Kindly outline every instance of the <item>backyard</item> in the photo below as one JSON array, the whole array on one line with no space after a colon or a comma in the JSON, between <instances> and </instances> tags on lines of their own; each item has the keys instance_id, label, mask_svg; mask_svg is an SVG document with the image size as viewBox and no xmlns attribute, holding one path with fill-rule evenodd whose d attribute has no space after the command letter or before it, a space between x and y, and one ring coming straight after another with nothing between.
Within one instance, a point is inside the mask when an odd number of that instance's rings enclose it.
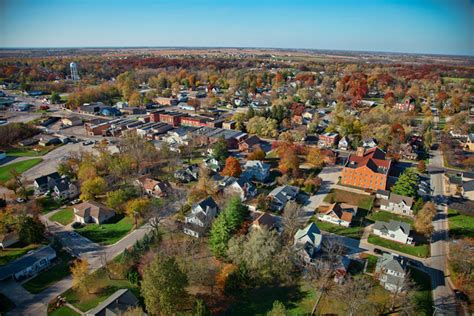
<instances>
[{"instance_id":1,"label":"backyard","mask_svg":"<svg viewBox=\"0 0 474 316\"><path fill-rule=\"evenodd\" d=\"M102 245L107 245L114 244L122 238L129 232L132 230L133 224L133 220L130 218L117 215L108 223L100 224L89 224L83 227L76 229L77 232L87 238L94 242L98 243Z\"/></svg>"},{"instance_id":2,"label":"backyard","mask_svg":"<svg viewBox=\"0 0 474 316\"><path fill-rule=\"evenodd\" d=\"M11 173L12 170L16 170L20 174L40 163L43 161L41 158L34 158L32 159L10 163L10 164L0 167L0 183L4 183L11 179L12 176Z\"/></svg>"},{"instance_id":3,"label":"backyard","mask_svg":"<svg viewBox=\"0 0 474 316\"><path fill-rule=\"evenodd\" d=\"M474 216L465 215L461 214L457 211L450 209L448 211L449 233L451 237L455 238L459 238L468 237L470 238L474 237Z\"/></svg>"},{"instance_id":4,"label":"backyard","mask_svg":"<svg viewBox=\"0 0 474 316\"><path fill-rule=\"evenodd\" d=\"M386 211L376 211L378 212L373 212L365 218L373 222L380 221L390 222L388 221L392 220L399 221L407 223L411 225L413 224L413 219L407 216L399 215Z\"/></svg>"},{"instance_id":5,"label":"backyard","mask_svg":"<svg viewBox=\"0 0 474 316\"><path fill-rule=\"evenodd\" d=\"M333 203L338 202L345 203L358 206L358 212L362 211L363 212L367 212L371 210L373 206L374 201L374 197L369 195L365 195L337 189L332 189L327 195L324 199L324 202L329 203Z\"/></svg>"},{"instance_id":6,"label":"backyard","mask_svg":"<svg viewBox=\"0 0 474 316\"><path fill-rule=\"evenodd\" d=\"M320 230L331 233L359 240L362 236L363 235L364 227L362 226L357 226L345 227L326 222L321 221L316 218L317 217L312 217L314 218L312 219Z\"/></svg>"},{"instance_id":7,"label":"backyard","mask_svg":"<svg viewBox=\"0 0 474 316\"><path fill-rule=\"evenodd\" d=\"M74 217L74 214L73 209L69 208L66 208L62 209L53 214L49 219L53 221L57 222L64 226L68 225L69 224L73 221Z\"/></svg>"},{"instance_id":8,"label":"backyard","mask_svg":"<svg viewBox=\"0 0 474 316\"><path fill-rule=\"evenodd\" d=\"M413 245L415 246L403 244L393 241L371 234L368 238L368 242L372 244L391 249L411 255L419 257L428 257L430 254L430 244Z\"/></svg>"},{"instance_id":9,"label":"backyard","mask_svg":"<svg viewBox=\"0 0 474 316\"><path fill-rule=\"evenodd\" d=\"M50 313L47 314L50 316L80 316L80 314L70 308L66 306L62 306Z\"/></svg>"},{"instance_id":10,"label":"backyard","mask_svg":"<svg viewBox=\"0 0 474 316\"><path fill-rule=\"evenodd\" d=\"M9 247L2 250L0 250L0 265L4 265L11 261L12 261L22 256L27 253L27 252L35 249L41 246L37 244L23 245L21 243L17 243L11 246L13 246L14 247Z\"/></svg>"}]
</instances>

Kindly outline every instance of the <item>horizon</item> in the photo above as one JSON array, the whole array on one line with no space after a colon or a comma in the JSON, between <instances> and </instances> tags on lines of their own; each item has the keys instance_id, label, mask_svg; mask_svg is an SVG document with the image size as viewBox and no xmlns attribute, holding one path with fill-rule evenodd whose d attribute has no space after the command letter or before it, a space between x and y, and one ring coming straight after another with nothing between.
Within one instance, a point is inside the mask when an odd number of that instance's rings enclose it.
<instances>
[{"instance_id":1,"label":"horizon","mask_svg":"<svg viewBox=\"0 0 474 316\"><path fill-rule=\"evenodd\" d=\"M79 48L196 48L240 48L322 50L385 53L460 56L474 57L474 36L470 30L474 29L474 2L467 0L420 0L412 1L404 0L366 1L342 0L337 2L322 0L314 2L305 0L299 0L291 4L280 1L261 1L254 3L247 1L220 3L215 0L205 0L198 4L191 1L179 2L142 0L131 2L127 0L95 2L88 0L62 2L58 0L5 0L0 3L0 24L3 34L0 38L0 49Z\"/></svg>"}]
</instances>

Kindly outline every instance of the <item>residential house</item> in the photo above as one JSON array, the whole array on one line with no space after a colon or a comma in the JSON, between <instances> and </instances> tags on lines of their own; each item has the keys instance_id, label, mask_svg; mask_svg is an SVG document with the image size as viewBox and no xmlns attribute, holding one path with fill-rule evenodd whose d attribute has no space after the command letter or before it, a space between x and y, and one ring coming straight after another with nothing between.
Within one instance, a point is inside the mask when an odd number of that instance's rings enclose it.
<instances>
[{"instance_id":1,"label":"residential house","mask_svg":"<svg viewBox=\"0 0 474 316\"><path fill-rule=\"evenodd\" d=\"M82 118L81 120L78 116L72 116L63 118L62 119L61 121L64 126L78 126L83 124Z\"/></svg>"},{"instance_id":2,"label":"residential house","mask_svg":"<svg viewBox=\"0 0 474 316\"><path fill-rule=\"evenodd\" d=\"M338 144L338 148L341 150L348 150L350 147L350 143L348 137L344 136L339 142Z\"/></svg>"},{"instance_id":3,"label":"residential house","mask_svg":"<svg viewBox=\"0 0 474 316\"><path fill-rule=\"evenodd\" d=\"M81 203L74 206L75 221L83 224L92 223L98 224L102 224L109 220L115 216L115 211L104 205L98 202L94 201L86 201Z\"/></svg>"},{"instance_id":4,"label":"residential house","mask_svg":"<svg viewBox=\"0 0 474 316\"><path fill-rule=\"evenodd\" d=\"M25 147L34 146L38 144L39 140L35 138L30 138L19 141L18 143L20 146Z\"/></svg>"},{"instance_id":5,"label":"residential house","mask_svg":"<svg viewBox=\"0 0 474 316\"><path fill-rule=\"evenodd\" d=\"M395 108L403 112L410 112L415 110L415 99L411 97L407 97L403 103L396 103L394 107Z\"/></svg>"},{"instance_id":6,"label":"residential house","mask_svg":"<svg viewBox=\"0 0 474 316\"><path fill-rule=\"evenodd\" d=\"M474 133L469 133L467 138L465 142L462 143L462 146L463 150L470 152L474 152Z\"/></svg>"},{"instance_id":7,"label":"residential house","mask_svg":"<svg viewBox=\"0 0 474 316\"><path fill-rule=\"evenodd\" d=\"M54 196L60 199L72 199L78 196L79 194L79 189L75 183L70 181L68 177L63 177L58 180L55 183L52 189L53 193L53 197Z\"/></svg>"},{"instance_id":8,"label":"residential house","mask_svg":"<svg viewBox=\"0 0 474 316\"><path fill-rule=\"evenodd\" d=\"M412 209L413 203L413 198L393 193L390 193L388 199L382 198L380 201L380 210L388 211L405 215L413 215Z\"/></svg>"},{"instance_id":9,"label":"residential house","mask_svg":"<svg viewBox=\"0 0 474 316\"><path fill-rule=\"evenodd\" d=\"M219 211L219 208L215 202L212 197L208 197L193 206L191 210L191 214L185 217L185 223L183 229L185 234L198 238L206 234L212 223Z\"/></svg>"},{"instance_id":10,"label":"residential house","mask_svg":"<svg viewBox=\"0 0 474 316\"><path fill-rule=\"evenodd\" d=\"M236 127L236 121L230 120L232 121L223 122L222 125L224 129L235 129Z\"/></svg>"},{"instance_id":11,"label":"residential house","mask_svg":"<svg viewBox=\"0 0 474 316\"><path fill-rule=\"evenodd\" d=\"M411 227L410 224L399 221L391 220L388 222L380 221L376 221L373 225L373 234L391 240L398 242L402 244L412 244L412 237L409 236Z\"/></svg>"},{"instance_id":12,"label":"residential house","mask_svg":"<svg viewBox=\"0 0 474 316\"><path fill-rule=\"evenodd\" d=\"M158 181L149 177L150 176L144 175L146 176L139 177L136 181L137 185L149 196L159 198L166 197L170 191L171 187L169 183L165 181Z\"/></svg>"},{"instance_id":13,"label":"residential house","mask_svg":"<svg viewBox=\"0 0 474 316\"><path fill-rule=\"evenodd\" d=\"M416 160L418 159L418 155L411 143L405 143L400 146L400 151L399 153L401 158L407 159L410 160Z\"/></svg>"},{"instance_id":14,"label":"residential house","mask_svg":"<svg viewBox=\"0 0 474 316\"><path fill-rule=\"evenodd\" d=\"M18 281L22 280L26 278L31 277L50 266L52 260L56 258L56 252L51 246L45 246L38 249L29 252L18 259L0 267L0 281L12 278Z\"/></svg>"},{"instance_id":15,"label":"residential house","mask_svg":"<svg viewBox=\"0 0 474 316\"><path fill-rule=\"evenodd\" d=\"M303 229L299 229L296 233L294 237L294 246L297 250L305 262L311 262L315 257L317 253L321 250L322 236L321 232L314 222L312 222Z\"/></svg>"},{"instance_id":16,"label":"residential house","mask_svg":"<svg viewBox=\"0 0 474 316\"><path fill-rule=\"evenodd\" d=\"M128 289L119 289L96 307L90 310L85 313L86 316L118 316L127 314L129 310L139 306L139 301L137 297ZM138 314L133 313L137 316L142 316L147 314L141 312Z\"/></svg>"},{"instance_id":17,"label":"residential house","mask_svg":"<svg viewBox=\"0 0 474 316\"><path fill-rule=\"evenodd\" d=\"M321 134L319 137L318 145L323 148L331 148L337 145L337 143L339 139L339 134L334 132L329 133L328 131L327 133Z\"/></svg>"},{"instance_id":18,"label":"residential house","mask_svg":"<svg viewBox=\"0 0 474 316\"><path fill-rule=\"evenodd\" d=\"M240 142L238 147L241 152L251 152L254 147L255 146L260 144L260 138L254 135Z\"/></svg>"},{"instance_id":19,"label":"residential house","mask_svg":"<svg viewBox=\"0 0 474 316\"><path fill-rule=\"evenodd\" d=\"M366 138L361 142L363 142L362 147L363 147L367 149L375 148L377 145L377 143L376 139L372 138Z\"/></svg>"},{"instance_id":20,"label":"residential house","mask_svg":"<svg viewBox=\"0 0 474 316\"><path fill-rule=\"evenodd\" d=\"M355 156L351 154L348 158L341 175L341 184L345 185L354 186L366 189L375 190L385 190L387 186L388 175L391 167L391 160L386 158L386 153L376 147L365 151L364 148L359 147Z\"/></svg>"},{"instance_id":21,"label":"residential house","mask_svg":"<svg viewBox=\"0 0 474 316\"><path fill-rule=\"evenodd\" d=\"M48 190L52 190L56 183L58 181L62 178L61 177L58 172L53 172L53 173L43 176L39 177L34 180L33 185L35 192L36 196L47 192Z\"/></svg>"},{"instance_id":22,"label":"residential house","mask_svg":"<svg viewBox=\"0 0 474 316\"><path fill-rule=\"evenodd\" d=\"M176 179L183 183L188 183L197 180L199 175L199 167L196 165L191 165L178 170L174 173L175 180Z\"/></svg>"},{"instance_id":23,"label":"residential house","mask_svg":"<svg viewBox=\"0 0 474 316\"><path fill-rule=\"evenodd\" d=\"M244 167L244 171L242 175L241 176L250 180L254 179L258 181L263 182L267 180L269 176L270 172L270 165L258 160L250 160L245 163Z\"/></svg>"},{"instance_id":24,"label":"residential house","mask_svg":"<svg viewBox=\"0 0 474 316\"><path fill-rule=\"evenodd\" d=\"M357 212L358 207L350 204L344 203L334 203L328 206L321 206L318 211L317 218L322 221L346 227L349 227L351 223Z\"/></svg>"},{"instance_id":25,"label":"residential house","mask_svg":"<svg viewBox=\"0 0 474 316\"><path fill-rule=\"evenodd\" d=\"M0 246L3 250L4 249L18 242L19 241L19 237L17 233L15 232L8 232L10 233L1 234L0 237Z\"/></svg>"},{"instance_id":26,"label":"residential house","mask_svg":"<svg viewBox=\"0 0 474 316\"><path fill-rule=\"evenodd\" d=\"M384 253L383 256L378 259L375 270L375 273L381 285L387 290L391 292L401 292L406 276L406 261L401 257L388 253Z\"/></svg>"},{"instance_id":27,"label":"residential house","mask_svg":"<svg viewBox=\"0 0 474 316\"><path fill-rule=\"evenodd\" d=\"M224 194L229 196L236 195L243 201L253 198L257 195L257 190L255 186L245 178L238 178L226 176L218 181L219 186Z\"/></svg>"},{"instance_id":28,"label":"residential house","mask_svg":"<svg viewBox=\"0 0 474 316\"><path fill-rule=\"evenodd\" d=\"M276 223L275 217L268 213L261 213L252 223L252 228L260 229L263 228L270 230L276 229L277 225L277 221Z\"/></svg>"},{"instance_id":29,"label":"residential house","mask_svg":"<svg viewBox=\"0 0 474 316\"><path fill-rule=\"evenodd\" d=\"M210 157L209 157L203 160L203 162L204 166L208 169L215 173L220 171L221 167L221 165L217 159Z\"/></svg>"},{"instance_id":30,"label":"residential house","mask_svg":"<svg viewBox=\"0 0 474 316\"><path fill-rule=\"evenodd\" d=\"M381 199L388 199L390 195L390 191L386 190L380 190L380 189L376 191L376 198Z\"/></svg>"},{"instance_id":31,"label":"residential house","mask_svg":"<svg viewBox=\"0 0 474 316\"><path fill-rule=\"evenodd\" d=\"M276 188L271 191L268 196L271 201L271 208L276 211L282 211L287 203L288 202L296 199L299 192L299 188L294 186L287 185L283 185Z\"/></svg>"}]
</instances>

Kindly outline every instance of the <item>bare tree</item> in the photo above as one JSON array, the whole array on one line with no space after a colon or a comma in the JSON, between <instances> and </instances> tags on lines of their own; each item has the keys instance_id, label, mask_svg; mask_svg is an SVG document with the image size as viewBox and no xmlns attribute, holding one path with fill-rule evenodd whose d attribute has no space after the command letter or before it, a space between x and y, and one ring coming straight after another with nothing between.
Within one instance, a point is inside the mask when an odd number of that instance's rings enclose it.
<instances>
[{"instance_id":1,"label":"bare tree","mask_svg":"<svg viewBox=\"0 0 474 316\"><path fill-rule=\"evenodd\" d=\"M390 312L394 311L397 306L400 308L400 312L405 312L403 313L407 315L412 314L413 310L416 308L416 304L413 300L414 295L413 294L417 288L415 283L412 279L409 272L407 272L404 277L399 283L396 291L392 292L390 296Z\"/></svg>"},{"instance_id":2,"label":"bare tree","mask_svg":"<svg viewBox=\"0 0 474 316\"><path fill-rule=\"evenodd\" d=\"M293 201L289 201L286 205L283 211L282 218L282 223L284 231L284 238L287 243L291 243L294 235L304 222L304 217L305 213L301 206L297 203Z\"/></svg>"},{"instance_id":3,"label":"bare tree","mask_svg":"<svg viewBox=\"0 0 474 316\"><path fill-rule=\"evenodd\" d=\"M369 303L367 299L373 289L373 280L368 276L364 276L360 277L354 278L351 277L347 278L342 284L337 287L337 291L335 291L335 297L339 299L340 302L343 302L346 307L348 314L351 316L359 312L363 307Z\"/></svg>"}]
</instances>

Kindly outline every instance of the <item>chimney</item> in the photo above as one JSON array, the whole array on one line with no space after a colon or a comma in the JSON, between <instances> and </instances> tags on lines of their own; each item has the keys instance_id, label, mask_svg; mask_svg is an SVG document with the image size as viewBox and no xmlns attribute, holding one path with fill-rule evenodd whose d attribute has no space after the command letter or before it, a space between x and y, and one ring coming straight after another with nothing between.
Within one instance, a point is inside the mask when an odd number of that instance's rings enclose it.
<instances>
[{"instance_id":1,"label":"chimney","mask_svg":"<svg viewBox=\"0 0 474 316\"><path fill-rule=\"evenodd\" d=\"M363 157L365 152L365 151L364 147L358 147L356 152L356 156L361 157Z\"/></svg>"}]
</instances>

